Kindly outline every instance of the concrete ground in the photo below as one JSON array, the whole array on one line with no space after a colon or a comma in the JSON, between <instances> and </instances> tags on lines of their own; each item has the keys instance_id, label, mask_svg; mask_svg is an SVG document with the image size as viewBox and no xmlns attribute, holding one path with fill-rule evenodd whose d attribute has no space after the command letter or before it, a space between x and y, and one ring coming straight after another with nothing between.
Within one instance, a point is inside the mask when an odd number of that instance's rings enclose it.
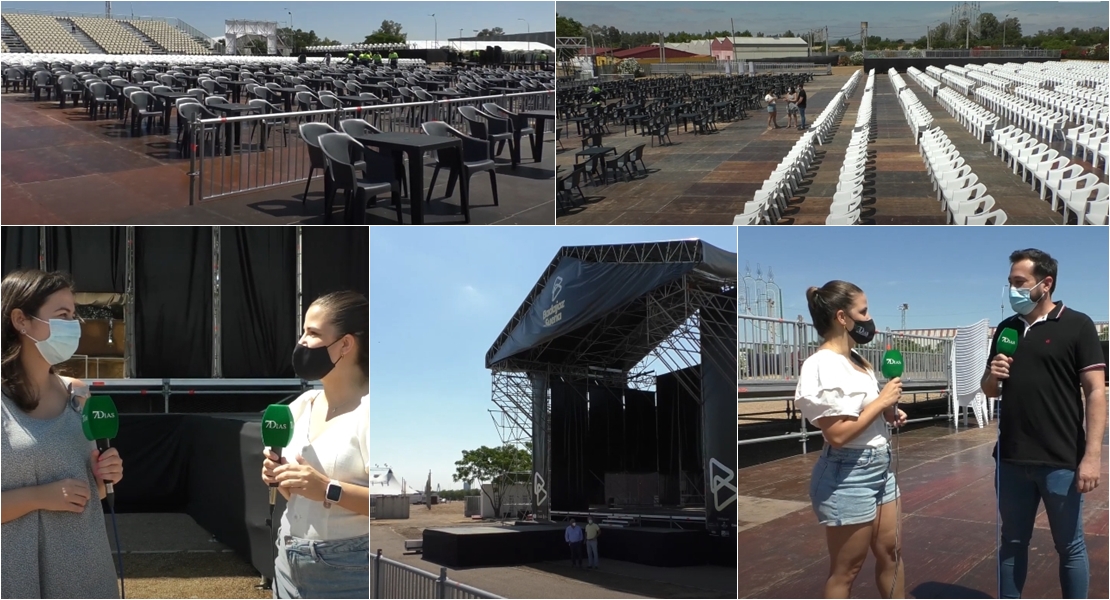
<instances>
[{"instance_id":1,"label":"concrete ground","mask_svg":"<svg viewBox=\"0 0 1110 600\"><path fill-rule=\"evenodd\" d=\"M271 590L258 589L260 575L247 561L216 540L187 515L181 514L117 514L120 539L123 548L124 590L129 598L272 598ZM115 552L116 546L109 515L105 519L110 546Z\"/></svg>"},{"instance_id":2,"label":"concrete ground","mask_svg":"<svg viewBox=\"0 0 1110 600\"><path fill-rule=\"evenodd\" d=\"M572 569L567 561L550 561L525 566L464 569L447 569L447 578L509 598L735 598L736 577L733 569L710 566L664 569L614 560L602 560L599 570ZM433 506L430 514L424 506L413 506L408 520L371 520L370 536L372 553L381 549L384 556L437 575L441 566L424 560L420 554L404 554L404 539L420 539L426 527L484 525L463 517L463 503L456 502Z\"/></svg>"},{"instance_id":3,"label":"concrete ground","mask_svg":"<svg viewBox=\"0 0 1110 600\"><path fill-rule=\"evenodd\" d=\"M157 129L132 134L128 124L115 118L92 121L83 108L58 108L58 102L34 101L29 93L4 93L0 115L0 185L3 223L35 225L68 224L286 225L323 223L323 179L321 170L316 170L306 198L304 194L308 166L307 151L292 128L283 142L280 133L272 133L268 152L247 151L242 159L212 158L198 184L208 190L255 188L274 182L301 178L299 182L216 198L190 205L190 160L181 156L176 145L175 115L168 136ZM480 173L472 180L471 215L474 224L552 224L554 220L554 134L548 133L541 163L534 162L527 143L522 151L522 162L515 170L509 166L507 147L498 160L497 177L500 206L494 206L488 174ZM444 198L447 172L441 173L431 203L425 205L426 223L463 223L457 185L452 198ZM396 214L386 198L368 211L367 220L370 224L396 223ZM425 167L423 199L434 169ZM342 205L334 208L332 223L342 218ZM410 203L404 200L405 223L410 223Z\"/></svg>"}]
</instances>

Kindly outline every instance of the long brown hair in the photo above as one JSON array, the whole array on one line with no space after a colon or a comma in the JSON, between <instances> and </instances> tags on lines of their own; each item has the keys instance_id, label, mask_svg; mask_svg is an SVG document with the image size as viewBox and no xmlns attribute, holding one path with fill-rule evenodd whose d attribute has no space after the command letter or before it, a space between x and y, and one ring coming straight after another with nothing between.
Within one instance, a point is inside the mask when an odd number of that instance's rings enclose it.
<instances>
[{"instance_id":1,"label":"long brown hair","mask_svg":"<svg viewBox=\"0 0 1110 600\"><path fill-rule=\"evenodd\" d=\"M362 373L364 378L368 380L368 327L369 309L367 297L355 291L341 291L327 294L316 299L312 304L322 310L327 321L336 327L339 337L350 334L356 339L358 350L356 357L358 366Z\"/></svg>"},{"instance_id":2,"label":"long brown hair","mask_svg":"<svg viewBox=\"0 0 1110 600\"><path fill-rule=\"evenodd\" d=\"M21 359L22 351L21 336L12 323L12 314L15 309L19 309L29 316L36 316L49 296L61 290L74 290L74 284L69 275L63 272L46 272L36 269L14 271L5 276L0 284L0 295L2 302L3 322L0 326L0 340L2 344L2 362L0 368L4 393L24 411L30 412L38 406L38 398L28 382Z\"/></svg>"},{"instance_id":3,"label":"long brown hair","mask_svg":"<svg viewBox=\"0 0 1110 600\"><path fill-rule=\"evenodd\" d=\"M820 288L812 286L805 291L810 314L815 328L820 336L825 339L836 320L836 313L840 311L849 312L857 296L862 293L862 289L852 283L840 280L834 280L828 282ZM859 359L867 369L872 370L872 365L862 355L853 352L852 356Z\"/></svg>"}]
</instances>

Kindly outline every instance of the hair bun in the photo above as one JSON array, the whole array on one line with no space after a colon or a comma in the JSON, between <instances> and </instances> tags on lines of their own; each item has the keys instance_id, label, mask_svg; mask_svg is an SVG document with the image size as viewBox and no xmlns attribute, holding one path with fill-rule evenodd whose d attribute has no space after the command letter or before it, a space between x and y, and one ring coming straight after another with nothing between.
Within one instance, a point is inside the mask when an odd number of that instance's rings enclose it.
<instances>
[{"instance_id":1,"label":"hair bun","mask_svg":"<svg viewBox=\"0 0 1110 600\"><path fill-rule=\"evenodd\" d=\"M813 304L817 300L820 289L816 286L812 286L807 289L806 293L807 303Z\"/></svg>"}]
</instances>

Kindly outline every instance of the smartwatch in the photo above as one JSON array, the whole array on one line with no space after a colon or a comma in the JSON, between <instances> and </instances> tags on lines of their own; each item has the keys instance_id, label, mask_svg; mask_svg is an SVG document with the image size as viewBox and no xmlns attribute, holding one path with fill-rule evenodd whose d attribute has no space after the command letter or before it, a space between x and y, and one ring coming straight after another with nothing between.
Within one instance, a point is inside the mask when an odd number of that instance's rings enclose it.
<instances>
[{"instance_id":1,"label":"smartwatch","mask_svg":"<svg viewBox=\"0 0 1110 600\"><path fill-rule=\"evenodd\" d=\"M339 502L342 494L341 482L332 479L327 486L325 497L323 504L325 508L330 508L333 503Z\"/></svg>"}]
</instances>

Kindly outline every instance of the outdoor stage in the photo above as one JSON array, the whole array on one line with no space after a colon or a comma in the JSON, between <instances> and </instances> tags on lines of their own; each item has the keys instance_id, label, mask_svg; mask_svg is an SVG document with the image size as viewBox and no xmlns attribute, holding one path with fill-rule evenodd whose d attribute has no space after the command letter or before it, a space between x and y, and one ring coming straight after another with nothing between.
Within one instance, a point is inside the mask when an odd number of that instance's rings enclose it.
<instances>
[{"instance_id":1,"label":"outdoor stage","mask_svg":"<svg viewBox=\"0 0 1110 600\"><path fill-rule=\"evenodd\" d=\"M928 427L901 434L899 483L903 496L904 520L902 534L907 596L919 598L992 598L996 595L994 464L991 454L997 430L992 426L955 431L945 426ZM824 532L816 522L808 498L810 472L819 455L815 451L803 456L796 456L739 470L738 597L799 598L821 597L828 564ZM1103 446L1101 486L1085 497L1084 520L1090 564L1090 598L1108 598L1108 544L1107 445ZM1058 561L1042 506L1030 547L1029 571L1024 598L1059 598ZM874 581L874 559L869 557L853 588L853 597L879 597Z\"/></svg>"}]
</instances>

